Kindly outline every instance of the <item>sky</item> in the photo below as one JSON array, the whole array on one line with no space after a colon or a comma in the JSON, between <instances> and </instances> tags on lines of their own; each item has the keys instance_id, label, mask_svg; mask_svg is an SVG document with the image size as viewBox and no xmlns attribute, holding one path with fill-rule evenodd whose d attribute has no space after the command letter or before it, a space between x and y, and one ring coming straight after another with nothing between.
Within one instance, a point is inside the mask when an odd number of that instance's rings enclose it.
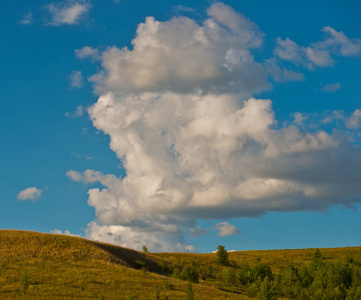
<instances>
[{"instance_id":1,"label":"sky","mask_svg":"<svg viewBox=\"0 0 361 300\"><path fill-rule=\"evenodd\" d=\"M73 235L141 250L143 245L153 252L213 252L220 244L230 250L281 249L360 246L361 242L361 71L361 3L357 1L207 1L136 1L122 0L16 1L4 0L0 12L1 40L0 139L0 228Z\"/></svg>"}]
</instances>

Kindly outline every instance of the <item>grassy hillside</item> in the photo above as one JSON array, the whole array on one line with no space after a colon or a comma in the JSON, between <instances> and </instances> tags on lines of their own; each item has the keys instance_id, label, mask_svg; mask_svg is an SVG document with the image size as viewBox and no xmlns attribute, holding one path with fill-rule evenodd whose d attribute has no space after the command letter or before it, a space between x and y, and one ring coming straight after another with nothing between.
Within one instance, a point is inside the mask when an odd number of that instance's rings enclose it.
<instances>
[{"instance_id":1,"label":"grassy hillside","mask_svg":"<svg viewBox=\"0 0 361 300\"><path fill-rule=\"evenodd\" d=\"M197 299L250 299L246 294L246 286L238 283L236 277L231 277L245 266L252 266L262 263L269 265L276 276L281 273L290 264L301 267L311 261L315 249L295 250L247 251L229 253L230 265L222 266L216 263L217 254L151 253L143 253L107 244L95 242L75 237L20 231L0 230L0 299L123 299L191 299L190 288ZM361 262L361 247L345 248L321 249L324 260L331 262L343 262L350 257ZM199 283L190 284L186 281L178 279L182 270L187 265L196 270L199 275Z\"/></svg>"}]
</instances>

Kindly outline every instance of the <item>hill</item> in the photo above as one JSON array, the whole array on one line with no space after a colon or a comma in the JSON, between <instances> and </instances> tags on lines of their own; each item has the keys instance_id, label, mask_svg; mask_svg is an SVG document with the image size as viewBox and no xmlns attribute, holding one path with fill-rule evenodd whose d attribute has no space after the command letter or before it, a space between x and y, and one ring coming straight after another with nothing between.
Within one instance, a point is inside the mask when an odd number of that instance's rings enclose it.
<instances>
[{"instance_id":1,"label":"hill","mask_svg":"<svg viewBox=\"0 0 361 300\"><path fill-rule=\"evenodd\" d=\"M293 264L296 268L311 263L316 249L252 251L229 252L229 266L216 264L217 254L152 253L144 253L129 249L76 237L22 231L0 230L0 299L112 299L192 299L192 292L196 299L250 299L246 294L253 295L248 284L242 283L241 272L247 267L251 275L254 266L269 266L275 278L279 278L288 265ZM342 263L346 260L361 261L361 247L340 248L320 249L325 262ZM193 284L179 278L193 280Z\"/></svg>"}]
</instances>

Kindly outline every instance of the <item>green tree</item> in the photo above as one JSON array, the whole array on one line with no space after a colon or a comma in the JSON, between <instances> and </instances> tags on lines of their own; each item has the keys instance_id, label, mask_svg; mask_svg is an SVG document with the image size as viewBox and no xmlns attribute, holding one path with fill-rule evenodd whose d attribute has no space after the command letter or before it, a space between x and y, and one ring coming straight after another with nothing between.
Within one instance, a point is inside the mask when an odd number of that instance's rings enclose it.
<instances>
[{"instance_id":1,"label":"green tree","mask_svg":"<svg viewBox=\"0 0 361 300\"><path fill-rule=\"evenodd\" d=\"M146 245L143 245L142 249L144 251L142 252L149 253L148 249L147 249Z\"/></svg>"},{"instance_id":2,"label":"green tree","mask_svg":"<svg viewBox=\"0 0 361 300\"><path fill-rule=\"evenodd\" d=\"M218 263L225 266L229 265L229 262L228 253L224 246L220 245L217 248L217 263Z\"/></svg>"}]
</instances>

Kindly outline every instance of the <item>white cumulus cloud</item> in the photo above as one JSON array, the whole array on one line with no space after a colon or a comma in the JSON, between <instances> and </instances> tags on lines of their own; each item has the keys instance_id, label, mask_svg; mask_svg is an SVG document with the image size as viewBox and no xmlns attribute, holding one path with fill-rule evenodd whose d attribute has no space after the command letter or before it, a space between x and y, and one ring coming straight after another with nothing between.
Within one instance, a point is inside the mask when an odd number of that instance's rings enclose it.
<instances>
[{"instance_id":1,"label":"white cumulus cloud","mask_svg":"<svg viewBox=\"0 0 361 300\"><path fill-rule=\"evenodd\" d=\"M127 172L124 178L94 170L70 171L66 174L73 180L95 185L88 190L88 204L95 209L97 220L88 225L87 237L139 249L145 244L155 251L190 251L191 247L184 240L184 234L197 232L197 219L212 219L223 220L238 217L256 217L271 211L322 211L335 204L351 205L361 200L361 151L350 144L346 131L325 132L320 125L309 130L303 124L308 121L299 115L292 124L279 124L275 118L271 100L254 98L254 94L269 87L264 66L254 60L251 50L262 45L263 35L254 23L225 4L215 2L208 10L208 17L201 25L186 17L178 17L162 23L150 17L138 26L132 49L111 47L102 53L102 70L93 77L96 92L101 95L95 104L87 110L95 127L109 136L111 149L115 152ZM286 51L282 56L295 59ZM230 227L220 225L224 233Z\"/></svg>"},{"instance_id":2,"label":"white cumulus cloud","mask_svg":"<svg viewBox=\"0 0 361 300\"><path fill-rule=\"evenodd\" d=\"M17 198L19 200L24 200L24 201L28 200L35 201L39 199L41 195L42 191L42 190L35 187L30 187L18 193Z\"/></svg>"},{"instance_id":3,"label":"white cumulus cloud","mask_svg":"<svg viewBox=\"0 0 361 300\"><path fill-rule=\"evenodd\" d=\"M221 222L217 224L216 223L216 227L219 231L218 236L223 237L237 234L241 233L241 230L240 230L236 227L227 222Z\"/></svg>"},{"instance_id":4,"label":"white cumulus cloud","mask_svg":"<svg viewBox=\"0 0 361 300\"><path fill-rule=\"evenodd\" d=\"M80 59L90 58L94 61L102 59L101 58L101 54L99 50L99 49L87 46L85 46L81 49L76 49L75 52L76 56Z\"/></svg>"}]
</instances>

